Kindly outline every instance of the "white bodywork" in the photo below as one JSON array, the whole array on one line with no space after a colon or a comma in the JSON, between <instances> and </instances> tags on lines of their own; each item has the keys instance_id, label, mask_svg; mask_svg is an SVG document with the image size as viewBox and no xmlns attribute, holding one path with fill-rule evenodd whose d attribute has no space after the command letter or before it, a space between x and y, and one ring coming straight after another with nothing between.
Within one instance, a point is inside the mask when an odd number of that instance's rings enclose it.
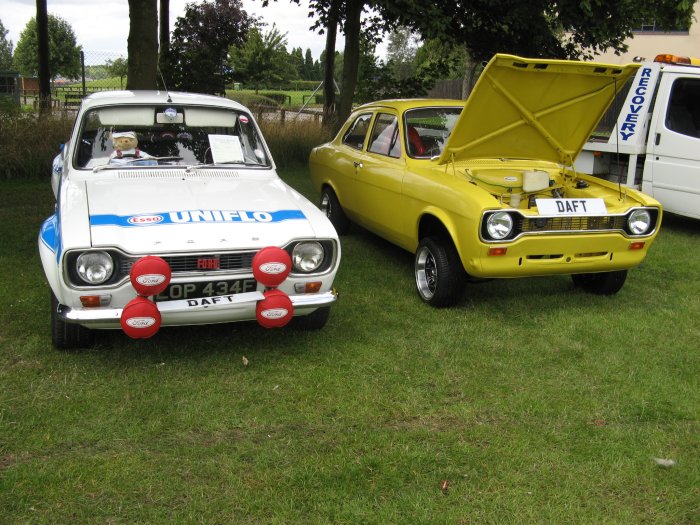
<instances>
[{"instance_id":1,"label":"white bodywork","mask_svg":"<svg viewBox=\"0 0 700 525\"><path fill-rule=\"evenodd\" d=\"M610 109L618 112L615 125L606 142L592 140L585 145L575 164L577 171L595 175L639 189L660 201L666 211L694 218L700 218L700 102L696 99L700 89L700 67L663 64L656 62L645 62L639 69L631 85L624 103ZM694 101L684 110L674 106L673 88L679 82L685 82L695 93Z\"/></svg>"},{"instance_id":2,"label":"white bodywork","mask_svg":"<svg viewBox=\"0 0 700 525\"><path fill-rule=\"evenodd\" d=\"M78 324L88 328L119 328L122 308L137 295L127 273L100 285L80 282L73 267L76 254L90 250L107 251L122 264L131 264L140 257L150 255L184 262L187 255L211 264L200 267L172 268L172 286L167 299L156 302L164 325L196 324L256 319L256 305L263 297L264 285L254 282L250 263L233 268L217 268L220 259L252 254L268 246L290 250L299 241L318 241L323 247L326 259L317 271L306 272L294 267L278 289L288 295L294 307L294 316L307 315L334 302L336 298L332 285L340 260L340 247L335 230L324 214L279 178L266 146L259 142L256 156L268 159L255 166L209 162L197 164L171 160L160 165L120 165L101 169L92 159L80 167L76 148L85 138L82 120L91 110L127 104L131 106L186 108L191 107L229 110L259 135L254 119L244 107L230 100L200 95L151 92L114 92L92 95L83 102L70 140L54 162L52 185L57 201L56 211L42 226L39 238L39 250L46 277L58 304L56 313L60 321ZM204 297L189 297L187 293L199 283L212 283ZM84 307L81 298L85 296L99 296L100 306ZM245 281L243 288L219 293L234 281Z\"/></svg>"}]
</instances>

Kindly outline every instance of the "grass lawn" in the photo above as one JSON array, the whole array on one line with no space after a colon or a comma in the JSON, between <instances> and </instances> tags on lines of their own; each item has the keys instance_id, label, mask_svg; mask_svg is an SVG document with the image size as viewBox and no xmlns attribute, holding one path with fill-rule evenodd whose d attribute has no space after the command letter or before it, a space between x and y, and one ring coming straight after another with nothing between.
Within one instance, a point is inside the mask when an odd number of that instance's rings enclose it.
<instances>
[{"instance_id":1,"label":"grass lawn","mask_svg":"<svg viewBox=\"0 0 700 525\"><path fill-rule=\"evenodd\" d=\"M163 329L154 339L138 343L117 332L103 333L95 349L66 354L52 349L49 334L49 293L36 253L38 225L54 209L48 179L44 183L4 182L0 200L0 293L0 523L233 523L456 524L489 523L692 524L700 521L700 223L668 216L646 262L632 272L617 297L590 296L575 289L568 277L493 281L470 286L463 302L451 310L424 307L413 288L412 256L357 228L342 239L343 259L336 283L341 295L327 326L318 332L260 329L255 323ZM284 178L308 195L312 194L305 169L283 171ZM659 467L651 458L675 459L672 468Z\"/></svg>"}]
</instances>

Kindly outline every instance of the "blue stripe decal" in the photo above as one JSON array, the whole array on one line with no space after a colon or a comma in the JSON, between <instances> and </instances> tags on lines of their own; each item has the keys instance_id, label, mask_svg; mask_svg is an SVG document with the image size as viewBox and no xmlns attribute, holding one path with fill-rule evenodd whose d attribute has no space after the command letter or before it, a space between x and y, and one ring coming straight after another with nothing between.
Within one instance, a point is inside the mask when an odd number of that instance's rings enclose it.
<instances>
[{"instance_id":1,"label":"blue stripe decal","mask_svg":"<svg viewBox=\"0 0 700 525\"><path fill-rule=\"evenodd\" d=\"M252 210L184 210L135 215L121 215L107 214L90 216L90 226L113 226L129 228L162 225L203 223L203 224L220 223L273 223L291 220L305 220L305 216L301 210L256 211Z\"/></svg>"},{"instance_id":2,"label":"blue stripe decal","mask_svg":"<svg viewBox=\"0 0 700 525\"><path fill-rule=\"evenodd\" d=\"M60 259L61 249L61 241L59 224L57 215L55 214L45 220L40 229L40 239L52 252L56 253L57 259L58 261Z\"/></svg>"}]
</instances>

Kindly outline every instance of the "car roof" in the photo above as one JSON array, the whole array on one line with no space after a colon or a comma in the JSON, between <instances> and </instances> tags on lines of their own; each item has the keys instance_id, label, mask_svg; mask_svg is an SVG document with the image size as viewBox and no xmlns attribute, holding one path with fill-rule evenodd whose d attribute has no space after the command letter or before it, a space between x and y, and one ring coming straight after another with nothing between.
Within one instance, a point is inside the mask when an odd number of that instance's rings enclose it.
<instances>
[{"instance_id":1,"label":"car roof","mask_svg":"<svg viewBox=\"0 0 700 525\"><path fill-rule=\"evenodd\" d=\"M103 91L94 93L83 99L83 109L89 109L95 107L124 104L193 105L216 107L225 107L237 110L248 111L243 105L230 99L211 95L193 93L140 90L121 90L117 91Z\"/></svg>"},{"instance_id":2,"label":"car roof","mask_svg":"<svg viewBox=\"0 0 700 525\"><path fill-rule=\"evenodd\" d=\"M465 100L449 99L427 98L411 98L409 99L390 99L377 101L358 106L354 111L370 110L383 107L393 109L400 112L410 109L425 107L464 107Z\"/></svg>"}]
</instances>

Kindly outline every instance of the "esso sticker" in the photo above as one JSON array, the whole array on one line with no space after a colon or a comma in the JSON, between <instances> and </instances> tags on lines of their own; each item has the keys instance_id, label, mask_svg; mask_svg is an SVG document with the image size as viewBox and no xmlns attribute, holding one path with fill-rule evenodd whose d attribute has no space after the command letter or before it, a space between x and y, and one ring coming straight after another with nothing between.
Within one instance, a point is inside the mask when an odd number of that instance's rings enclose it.
<instances>
[{"instance_id":1,"label":"esso sticker","mask_svg":"<svg viewBox=\"0 0 700 525\"><path fill-rule=\"evenodd\" d=\"M134 216L130 217L127 221L129 224L140 225L155 224L159 223L163 221L163 215L141 215L139 216Z\"/></svg>"},{"instance_id":2,"label":"esso sticker","mask_svg":"<svg viewBox=\"0 0 700 525\"><path fill-rule=\"evenodd\" d=\"M260 315L265 318L271 320L284 318L288 314L288 310L283 308L274 308L261 311Z\"/></svg>"},{"instance_id":3,"label":"esso sticker","mask_svg":"<svg viewBox=\"0 0 700 525\"><path fill-rule=\"evenodd\" d=\"M286 271L287 265L283 263L279 262L270 262L259 265L260 271L270 275L277 275L282 273Z\"/></svg>"},{"instance_id":4,"label":"esso sticker","mask_svg":"<svg viewBox=\"0 0 700 525\"><path fill-rule=\"evenodd\" d=\"M244 124L248 124L249 123L249 119L246 116L242 115L239 117L239 121Z\"/></svg>"},{"instance_id":5,"label":"esso sticker","mask_svg":"<svg viewBox=\"0 0 700 525\"><path fill-rule=\"evenodd\" d=\"M156 323L155 319L151 317L133 317L135 318L130 318L126 320L126 324L130 327L139 329L148 328L152 326Z\"/></svg>"},{"instance_id":6,"label":"esso sticker","mask_svg":"<svg viewBox=\"0 0 700 525\"><path fill-rule=\"evenodd\" d=\"M137 277L136 280L139 284L146 286L156 286L164 282L166 279L165 275L159 274L145 274Z\"/></svg>"}]
</instances>

